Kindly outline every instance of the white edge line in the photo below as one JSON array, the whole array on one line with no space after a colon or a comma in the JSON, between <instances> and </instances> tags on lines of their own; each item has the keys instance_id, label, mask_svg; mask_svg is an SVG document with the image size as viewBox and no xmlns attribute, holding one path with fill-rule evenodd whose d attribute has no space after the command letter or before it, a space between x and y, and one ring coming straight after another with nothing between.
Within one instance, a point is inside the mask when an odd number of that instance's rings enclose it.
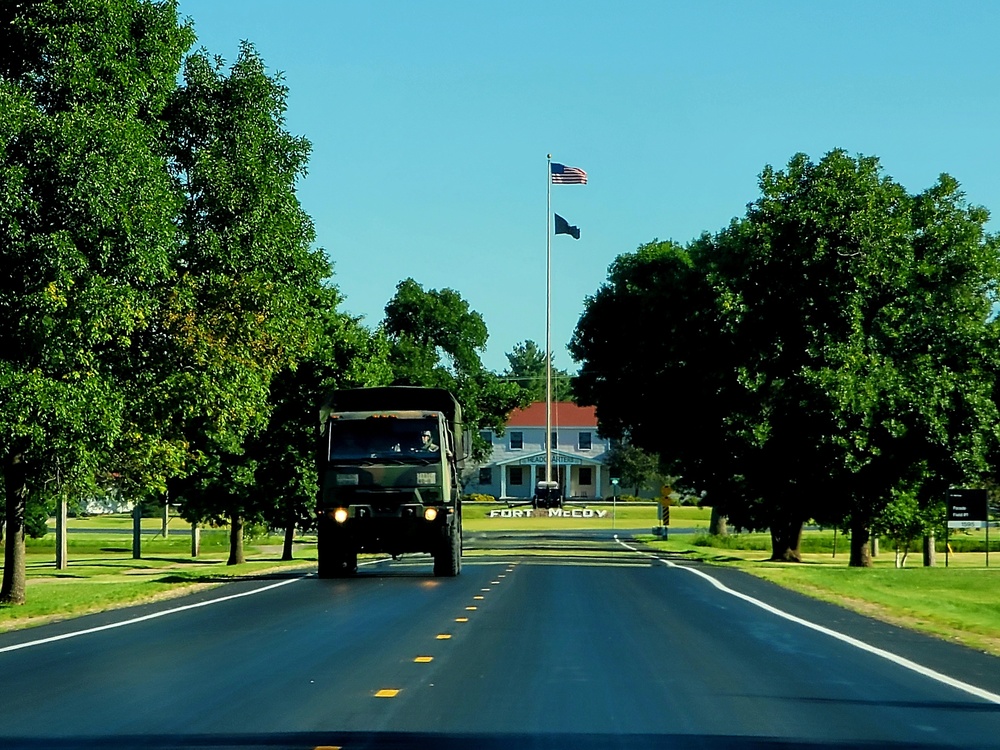
<instances>
[{"instance_id":1,"label":"white edge line","mask_svg":"<svg viewBox=\"0 0 1000 750\"><path fill-rule=\"evenodd\" d=\"M0 654L46 644L144 622L169 615L258 594L312 577L316 573L308 573L298 577L277 582L254 590L225 596L196 603L173 608L130 619L104 625L4 647L0 647ZM359 563L359 567L383 562L390 558L385 558Z\"/></svg>"},{"instance_id":2,"label":"white edge line","mask_svg":"<svg viewBox=\"0 0 1000 750\"><path fill-rule=\"evenodd\" d=\"M694 574L710 582L718 590L743 600L775 615L838 640L854 647L882 658L914 672L989 702L1000 705L1000 695L977 687L936 671L903 657L842 633L793 615L748 595L730 588L706 573L694 567L678 564L632 547L621 540L615 534L615 541L622 546L634 552L645 554L669 567L681 569Z\"/></svg>"}]
</instances>

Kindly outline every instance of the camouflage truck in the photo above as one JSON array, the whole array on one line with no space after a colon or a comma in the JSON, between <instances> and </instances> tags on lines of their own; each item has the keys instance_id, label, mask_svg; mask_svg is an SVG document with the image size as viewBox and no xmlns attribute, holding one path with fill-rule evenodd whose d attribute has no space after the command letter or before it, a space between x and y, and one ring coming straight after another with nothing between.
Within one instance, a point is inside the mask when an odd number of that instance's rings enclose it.
<instances>
[{"instance_id":1,"label":"camouflage truck","mask_svg":"<svg viewBox=\"0 0 1000 750\"><path fill-rule=\"evenodd\" d=\"M456 576L461 572L462 524L459 476L470 443L462 431L460 406L451 393L442 389L396 386L332 391L321 408L319 458L320 486L317 511L318 533L318 574L321 579L355 574L359 552L387 553L395 557L405 553L430 553L434 559L433 571L436 576Z\"/></svg>"}]
</instances>

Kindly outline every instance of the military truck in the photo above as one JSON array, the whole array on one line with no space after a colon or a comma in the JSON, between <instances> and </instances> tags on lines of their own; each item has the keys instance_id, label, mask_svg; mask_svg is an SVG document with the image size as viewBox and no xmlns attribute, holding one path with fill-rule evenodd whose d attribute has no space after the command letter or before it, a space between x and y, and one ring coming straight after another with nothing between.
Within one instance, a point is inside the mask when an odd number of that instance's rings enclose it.
<instances>
[{"instance_id":1,"label":"military truck","mask_svg":"<svg viewBox=\"0 0 1000 750\"><path fill-rule=\"evenodd\" d=\"M461 407L451 393L443 389L396 386L338 390L330 393L320 410L318 529L318 575L322 578L349 576L356 572L359 552L388 553L395 558L404 553L431 553L435 576L456 576L461 572L462 522L459 476L470 442L462 430Z\"/></svg>"}]
</instances>

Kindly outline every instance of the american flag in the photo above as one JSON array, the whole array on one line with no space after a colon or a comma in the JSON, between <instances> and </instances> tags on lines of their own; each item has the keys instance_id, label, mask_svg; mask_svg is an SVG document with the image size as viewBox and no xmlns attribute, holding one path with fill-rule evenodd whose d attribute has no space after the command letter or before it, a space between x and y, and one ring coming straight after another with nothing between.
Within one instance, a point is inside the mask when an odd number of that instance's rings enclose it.
<instances>
[{"instance_id":1,"label":"american flag","mask_svg":"<svg viewBox=\"0 0 1000 750\"><path fill-rule=\"evenodd\" d=\"M571 167L556 163L551 163L552 184L587 184L587 175L585 171L575 167Z\"/></svg>"}]
</instances>

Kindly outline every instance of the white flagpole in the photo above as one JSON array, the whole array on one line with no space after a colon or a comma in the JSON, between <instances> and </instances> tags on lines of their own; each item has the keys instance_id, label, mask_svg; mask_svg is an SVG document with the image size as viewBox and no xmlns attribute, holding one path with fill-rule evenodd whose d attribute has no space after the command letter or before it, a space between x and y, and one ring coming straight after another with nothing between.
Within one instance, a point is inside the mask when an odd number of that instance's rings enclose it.
<instances>
[{"instance_id":1,"label":"white flagpole","mask_svg":"<svg viewBox=\"0 0 1000 750\"><path fill-rule=\"evenodd\" d=\"M552 478L551 415L552 392L551 387L551 262L552 216L551 207L551 154L547 155L546 179L547 189L546 244L546 409L546 432L545 436L546 456L546 467L545 478L546 482L551 482Z\"/></svg>"}]
</instances>

